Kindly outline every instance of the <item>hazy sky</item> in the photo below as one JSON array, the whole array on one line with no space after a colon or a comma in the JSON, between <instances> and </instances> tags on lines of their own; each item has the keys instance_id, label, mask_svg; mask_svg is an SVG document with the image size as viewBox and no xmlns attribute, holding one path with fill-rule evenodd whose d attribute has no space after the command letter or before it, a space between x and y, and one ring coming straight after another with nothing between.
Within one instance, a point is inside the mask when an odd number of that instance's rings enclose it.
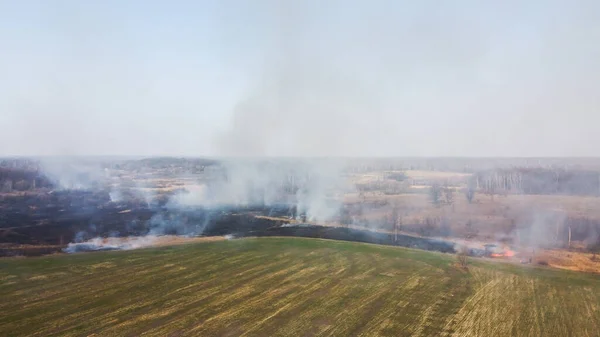
<instances>
[{"instance_id":1,"label":"hazy sky","mask_svg":"<svg viewBox=\"0 0 600 337\"><path fill-rule=\"evenodd\" d=\"M322 0L120 1L60 1L0 0L0 155L246 155L541 156L600 156L600 1L537 0L521 1L380 1Z\"/></svg>"}]
</instances>

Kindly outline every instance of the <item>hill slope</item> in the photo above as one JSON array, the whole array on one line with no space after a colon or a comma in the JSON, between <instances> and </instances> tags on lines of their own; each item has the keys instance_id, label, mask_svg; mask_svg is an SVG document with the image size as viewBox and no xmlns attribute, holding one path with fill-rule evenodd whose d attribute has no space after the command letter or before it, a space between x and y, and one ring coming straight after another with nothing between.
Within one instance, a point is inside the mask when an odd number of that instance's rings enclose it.
<instances>
[{"instance_id":1,"label":"hill slope","mask_svg":"<svg viewBox=\"0 0 600 337\"><path fill-rule=\"evenodd\" d=\"M122 252L110 252L25 259L0 260L0 335L21 336L73 336L95 334L101 336L203 336L236 335L261 336L344 335L430 336L434 335L515 336L597 336L600 323L600 278L591 275L507 265L500 263L472 262L468 272L453 268L453 256L422 251L345 242L292 238L259 238L205 243Z\"/></svg>"}]
</instances>

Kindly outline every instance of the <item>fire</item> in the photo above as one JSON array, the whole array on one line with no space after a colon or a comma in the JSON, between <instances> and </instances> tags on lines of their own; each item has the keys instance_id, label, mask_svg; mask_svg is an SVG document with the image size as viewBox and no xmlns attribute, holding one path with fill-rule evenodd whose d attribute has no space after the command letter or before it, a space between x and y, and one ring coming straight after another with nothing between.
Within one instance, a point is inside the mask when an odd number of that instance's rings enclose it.
<instances>
[{"instance_id":1,"label":"fire","mask_svg":"<svg viewBox=\"0 0 600 337\"><path fill-rule=\"evenodd\" d=\"M507 249L504 252L500 253L493 253L489 256L494 257L513 257L515 254L515 252L511 250Z\"/></svg>"}]
</instances>

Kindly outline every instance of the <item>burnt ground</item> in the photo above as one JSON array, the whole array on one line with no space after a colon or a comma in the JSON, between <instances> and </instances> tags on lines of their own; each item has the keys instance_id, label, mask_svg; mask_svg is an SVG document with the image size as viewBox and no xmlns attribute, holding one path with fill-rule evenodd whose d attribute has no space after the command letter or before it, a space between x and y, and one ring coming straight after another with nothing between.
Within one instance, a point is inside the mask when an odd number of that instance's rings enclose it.
<instances>
[{"instance_id":1,"label":"burnt ground","mask_svg":"<svg viewBox=\"0 0 600 337\"><path fill-rule=\"evenodd\" d=\"M291 225L289 219L297 215L295 208L289 205L224 208L219 209L187 208L169 208L166 203L157 202L150 205L142 200L130 199L120 203L111 202L107 192L99 191L59 191L7 196L0 198L0 256L13 255L41 255L60 251L70 242L87 240L96 237L121 236L135 236L151 234L206 236L233 235L237 237L258 236L293 236L319 238L403 246L446 252L454 252L454 244L449 242L405 235L394 236L390 234L347 228L310 225Z\"/></svg>"},{"instance_id":2,"label":"burnt ground","mask_svg":"<svg viewBox=\"0 0 600 337\"><path fill-rule=\"evenodd\" d=\"M207 232L217 235L226 234L242 230L247 231L265 228L281 221L270 221L255 218L256 215L284 217L294 215L295 210L285 205L274 207L242 207L213 209L177 207L167 207L167 200L150 204L142 200L131 199L121 202L111 202L107 192L97 191L59 191L53 192L7 196L0 197L0 243L50 245L65 244L76 239L85 239L98 236L120 235L143 235L151 232L159 234L197 235Z\"/></svg>"}]
</instances>

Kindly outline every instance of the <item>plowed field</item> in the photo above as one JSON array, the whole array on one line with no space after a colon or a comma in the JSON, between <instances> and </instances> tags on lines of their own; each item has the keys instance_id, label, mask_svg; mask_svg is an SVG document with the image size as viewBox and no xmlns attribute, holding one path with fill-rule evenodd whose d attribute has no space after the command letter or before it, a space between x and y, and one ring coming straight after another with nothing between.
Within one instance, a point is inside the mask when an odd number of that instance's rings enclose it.
<instances>
[{"instance_id":1,"label":"plowed field","mask_svg":"<svg viewBox=\"0 0 600 337\"><path fill-rule=\"evenodd\" d=\"M0 336L341 336L600 336L600 278L593 275L472 260L468 270L456 269L454 256L423 251L346 242L293 238L253 238L240 240L210 242L118 252L104 252L22 259L0 259Z\"/></svg>"}]
</instances>

